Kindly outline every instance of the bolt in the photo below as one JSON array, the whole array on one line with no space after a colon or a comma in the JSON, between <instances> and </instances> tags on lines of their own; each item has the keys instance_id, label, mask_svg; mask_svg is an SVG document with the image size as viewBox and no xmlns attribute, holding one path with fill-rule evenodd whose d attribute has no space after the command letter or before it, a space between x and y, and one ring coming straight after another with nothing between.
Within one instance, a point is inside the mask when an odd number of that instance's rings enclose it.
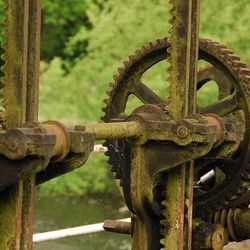
<instances>
[{"instance_id":1,"label":"bolt","mask_svg":"<svg viewBox=\"0 0 250 250\"><path fill-rule=\"evenodd\" d=\"M184 126L182 125L178 127L177 130L177 134L178 138L183 139L187 138L190 133L190 131Z\"/></svg>"},{"instance_id":2,"label":"bolt","mask_svg":"<svg viewBox=\"0 0 250 250\"><path fill-rule=\"evenodd\" d=\"M5 134L5 141L4 141L6 148L4 154L6 157L15 160L13 159L18 159L24 157L27 150L27 146L26 139L22 132L16 129L14 129L7 131Z\"/></svg>"}]
</instances>

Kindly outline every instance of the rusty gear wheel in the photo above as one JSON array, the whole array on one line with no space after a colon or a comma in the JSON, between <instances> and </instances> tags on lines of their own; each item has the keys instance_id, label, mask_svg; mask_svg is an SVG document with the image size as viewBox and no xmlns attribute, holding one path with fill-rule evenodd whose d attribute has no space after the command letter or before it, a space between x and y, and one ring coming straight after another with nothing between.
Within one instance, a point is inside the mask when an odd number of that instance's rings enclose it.
<instances>
[{"instance_id":1,"label":"rusty gear wheel","mask_svg":"<svg viewBox=\"0 0 250 250\"><path fill-rule=\"evenodd\" d=\"M249 83L250 79L250 71L246 64L240 62L240 58L224 46L210 40L204 39L200 39L199 59L209 63L210 66L200 70L198 73L198 89L210 80L214 80L217 84L219 88L219 102L223 105L208 106L203 109L204 112L209 111L224 116L229 116L238 117L240 112L244 112L243 118L248 125L250 105L248 98L250 93ZM170 46L167 39L165 38L151 42L144 46L133 55L129 57L129 60L124 62L124 67L118 69L118 75L114 75L114 81L109 84L111 88L107 93L108 98L103 101L106 105L103 109L105 115L101 118L105 123L124 115L129 96L134 95L145 104L154 104L161 107L167 105L165 99L160 97L152 90L142 83L141 78L144 73L153 66L163 60L168 56L167 49ZM194 198L194 206L199 208L212 209L220 209L226 206L237 206L248 203L249 198L246 194L250 186L250 168L248 156L248 149L250 134L247 128L244 136L244 140L238 149L232 154L218 157L218 149L214 150L205 161L210 161L209 166L206 164L206 170L216 168L220 173L223 172L224 179L211 188L206 192L202 192ZM121 139L117 140L106 140L105 145L109 148L106 154L109 158L108 162L112 165L112 170L115 174L115 178L120 179L127 205L131 208L130 202L127 198L126 191L129 184L130 154L130 145L124 140ZM199 174L198 169L196 175Z\"/></svg>"}]
</instances>

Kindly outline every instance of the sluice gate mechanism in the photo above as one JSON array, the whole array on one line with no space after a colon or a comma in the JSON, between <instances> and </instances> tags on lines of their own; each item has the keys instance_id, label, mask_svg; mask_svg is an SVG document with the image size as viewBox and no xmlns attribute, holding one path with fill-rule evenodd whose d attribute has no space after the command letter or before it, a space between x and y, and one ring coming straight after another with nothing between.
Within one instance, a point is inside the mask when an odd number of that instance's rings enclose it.
<instances>
[{"instance_id":1,"label":"sluice gate mechanism","mask_svg":"<svg viewBox=\"0 0 250 250\"><path fill-rule=\"evenodd\" d=\"M83 165L94 148L95 141L105 140L106 154L115 178L119 179L125 202L131 213L131 222L115 221L106 221L103 228L107 231L128 234L132 236L132 250L174 250L209 249L220 250L230 241L240 241L250 238L250 209L248 208L250 199L250 128L250 68L231 50L216 41L199 38L200 0L171 0L171 26L169 38L158 39L143 46L132 55L118 71L111 83L105 101L103 123L95 124L82 124L68 127L57 121L38 122L38 109L41 11L40 0L4 0L4 38L1 61L0 158L1 173L0 178L0 250L19 249L32 249L32 230L35 187L51 179L67 173ZM145 72L163 60L169 62L166 98L161 97L143 83L142 77ZM202 107L197 104L197 92L209 81L215 81L219 90L219 97L215 103ZM142 105L133 107L133 111L129 115L125 112L128 100L131 95L141 101ZM199 67L201 60L205 66Z\"/></svg>"}]
</instances>

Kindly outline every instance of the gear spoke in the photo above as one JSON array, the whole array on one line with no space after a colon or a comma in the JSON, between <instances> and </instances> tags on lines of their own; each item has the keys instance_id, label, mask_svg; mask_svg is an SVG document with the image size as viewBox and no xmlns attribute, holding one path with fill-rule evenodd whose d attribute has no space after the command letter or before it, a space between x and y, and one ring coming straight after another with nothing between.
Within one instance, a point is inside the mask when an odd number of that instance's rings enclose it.
<instances>
[{"instance_id":1,"label":"gear spoke","mask_svg":"<svg viewBox=\"0 0 250 250\"><path fill-rule=\"evenodd\" d=\"M228 83L228 77L223 74L222 71L211 65L209 65L203 68L200 68L197 74L197 91L203 86L207 83L212 80L215 81L220 89L223 89L223 92L228 92L224 90L225 86L228 90L229 81ZM229 94L227 93L222 93L225 94Z\"/></svg>"},{"instance_id":2,"label":"gear spoke","mask_svg":"<svg viewBox=\"0 0 250 250\"><path fill-rule=\"evenodd\" d=\"M217 102L212 104L205 107L201 107L199 111L200 114L210 113L214 113L220 116L225 116L239 109L239 105L236 93L233 94L222 99Z\"/></svg>"},{"instance_id":3,"label":"gear spoke","mask_svg":"<svg viewBox=\"0 0 250 250\"><path fill-rule=\"evenodd\" d=\"M140 99L143 103L148 104L159 104L167 102L161 98L154 92L143 83L141 81L140 83L136 85L136 88L133 94Z\"/></svg>"}]
</instances>

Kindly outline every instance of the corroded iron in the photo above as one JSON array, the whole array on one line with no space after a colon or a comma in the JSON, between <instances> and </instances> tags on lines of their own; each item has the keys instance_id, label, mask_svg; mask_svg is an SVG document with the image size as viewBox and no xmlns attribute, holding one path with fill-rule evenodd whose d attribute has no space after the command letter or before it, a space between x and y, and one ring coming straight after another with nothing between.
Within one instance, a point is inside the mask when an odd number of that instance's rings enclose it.
<instances>
[{"instance_id":1,"label":"corroded iron","mask_svg":"<svg viewBox=\"0 0 250 250\"><path fill-rule=\"evenodd\" d=\"M235 209L223 209L215 212L212 222L218 224L219 224L226 228L229 234L230 239L234 241L238 241L245 240L250 238L250 209L243 209L237 208Z\"/></svg>"},{"instance_id":2,"label":"corroded iron","mask_svg":"<svg viewBox=\"0 0 250 250\"><path fill-rule=\"evenodd\" d=\"M2 60L5 62L2 68L1 93L3 100L1 104L0 159L1 170L0 185L0 249L32 249L32 220L35 186L84 165L94 147L94 140L104 140L112 170L121 182L125 201L132 214L132 223L125 224L115 221L106 221L105 228L109 231L132 234L132 250L155 250L166 249L187 250L204 248L221 249L227 240L225 228L229 231L229 240L246 239L249 235L249 210L241 210L248 206L250 181L249 147L250 133L248 128L250 104L250 70L233 52L222 45L207 39L199 39L199 0L171 0L172 10L170 39L160 39L145 46L129 59L111 84L111 91L107 92L108 98L105 102L103 124L89 124L67 127L56 121L51 121L40 124L38 120L38 100L41 8L39 0L27 0L17 1L5 0L5 29ZM142 75L153 65L166 58L170 63L169 92L170 96L167 100L159 96L142 82ZM219 87L219 98L216 102L205 107L196 107L196 95L200 88L213 79ZM128 97L132 94L144 103L141 107L134 107L133 113L125 113ZM198 63L201 58L210 65L198 70ZM213 220L214 209L222 211L216 213ZM229 206L242 208L234 210Z\"/></svg>"},{"instance_id":3,"label":"corroded iron","mask_svg":"<svg viewBox=\"0 0 250 250\"><path fill-rule=\"evenodd\" d=\"M169 90L169 110L175 119L179 119L196 112L197 69L198 67L199 41L199 30L200 0L189 0L185 1L179 0L171 0L172 14L171 20L169 57L168 58L170 64L169 71L170 75L168 80L170 85ZM192 228L193 198L194 164L191 160L174 172L172 177L170 172L171 185L176 186L176 192L172 192L172 188L166 182L166 199L162 201L163 209L162 214L165 219L161 221L164 228L164 236L161 241L165 248L170 247L174 249L184 249L191 250ZM171 212L171 220L167 218ZM178 242L178 247L177 244L173 245L173 242Z\"/></svg>"},{"instance_id":4,"label":"corroded iron","mask_svg":"<svg viewBox=\"0 0 250 250\"><path fill-rule=\"evenodd\" d=\"M70 154L81 154L83 158L87 158L94 146L94 135L83 131L78 131L67 128L58 122L53 121L49 121L32 128L16 128L0 132L0 155L5 156L0 159L2 166L2 174L0 180L0 188L3 188L20 180L30 176L31 173L35 174L42 171L50 163L52 164L63 160ZM44 164L38 164L38 159L42 160Z\"/></svg>"},{"instance_id":5,"label":"corroded iron","mask_svg":"<svg viewBox=\"0 0 250 250\"><path fill-rule=\"evenodd\" d=\"M105 220L104 223L103 227L105 231L116 233L122 234L126 234L130 235L132 231L132 223L130 222L126 222L114 220Z\"/></svg>"},{"instance_id":6,"label":"corroded iron","mask_svg":"<svg viewBox=\"0 0 250 250\"><path fill-rule=\"evenodd\" d=\"M204 173L203 167L209 171L212 166L218 165L219 172L224 172L226 176L225 180L218 184L216 191L212 189L207 192L195 190L194 206L198 207L202 206L201 210L207 210L224 202L227 204L233 204L229 202L230 197L235 197L235 194L230 195L227 191L232 190L233 194L237 189L237 186L231 187L232 183L228 180L235 178L237 183L241 188L237 190L236 202L241 202L239 197L247 191L242 188L241 182L247 183L245 179L237 178L236 172L240 173L240 169L234 170L233 165L238 166L235 160L224 158L224 156L233 155L243 138L236 136L232 143L224 141L226 135L225 128L229 131L238 131L243 136L247 146L247 137L243 127L236 127L243 122L241 114L239 118L227 115L238 109L241 102L240 94L232 93L236 99L237 106L229 107L221 104L231 95L232 87L231 83L237 82L242 83L239 71L241 63L235 64L233 68L230 60L237 57L231 53L232 57L228 54L227 61L218 48L225 48L217 43L207 40L200 40L200 45L199 58L211 63L215 60L219 60L221 67L224 67L233 72L231 76L214 67L209 66L198 71L198 76L197 91L208 81L213 80L218 84L219 90L219 100L214 104L201 108L196 109L207 117L207 121L214 125L218 128L217 141L214 145L214 149L204 158L204 162L197 161L195 171L195 176L201 177ZM119 75L115 76L112 88L108 93L110 98L104 102L106 103L104 121L108 122L114 120L121 121L124 117L124 113L128 97L131 93L145 103L155 104L160 109L168 103L158 96L151 90L144 91L142 96L138 94L139 85L143 86L141 79L142 74L148 69L169 55L166 51L169 46L167 39L163 39L152 42L138 50L128 61L124 63L125 67L119 70ZM106 140L106 144L109 148L107 154L110 158L109 161L112 165L112 171L116 173L116 178L121 179L125 197L128 206L133 212L133 207L130 196L130 184L134 176L140 176L147 167L145 156L150 154L149 160L156 163L152 169L156 171L157 165L164 164L164 154L168 159L174 159L173 155L176 155L180 160L181 150L176 148L172 151L168 149L164 150L164 146L160 142L157 149L154 149L152 141L148 148L147 153L141 153L142 161L138 160L139 164L134 165L130 159L136 155L131 152L131 147L127 141L122 139L118 140ZM141 234L144 234L144 240L150 234L152 242L158 242L159 229L157 211L159 215L160 208L155 205L149 209L143 208L144 214L148 211L151 219L138 219L137 227L141 227ZM140 191L137 190L139 196L143 196L146 191L152 196L150 189L145 190L148 186L144 183L146 179L144 175L142 185L138 185L138 179L135 178L135 185ZM180 126L176 131L179 138L183 140L188 136L186 127ZM174 185L170 177L167 182L170 193L175 193L179 186ZM155 117L155 110L151 115L147 115L148 108L146 104L143 112L139 112L140 114L150 118ZM149 233L144 229L150 227L154 224L156 240L152 239L153 230ZM166 225L172 216L173 209L168 209ZM165 119L171 121L172 119L170 112L165 110ZM140 247L138 241L139 237L134 240L136 248ZM236 84L238 90L243 90L243 85ZM218 191L223 195L218 198L216 197ZM226 184L228 189L219 189ZM138 174L135 174L136 166L138 166ZM129 174L132 167L134 174ZM179 202L178 195L174 202ZM164 193L161 184L159 189ZM208 111L214 114L204 114ZM220 119L226 119L222 124ZM143 152L145 145L140 148ZM152 216L152 209L156 215ZM143 106L138 109L143 111ZM246 151L244 157L248 157ZM225 142L221 144L220 139ZM137 213L141 214L139 208ZM150 207L147 203L145 207ZM220 114L225 117L219 117ZM144 164L145 167L139 167ZM186 154L186 158L190 158ZM243 167L248 165L240 165ZM137 152L140 152L138 147Z\"/></svg>"},{"instance_id":7,"label":"corroded iron","mask_svg":"<svg viewBox=\"0 0 250 250\"><path fill-rule=\"evenodd\" d=\"M5 76L0 80L4 86L2 93L4 98L3 103L4 110L2 119L2 125L8 129L22 125L27 121L34 120L37 118L38 100L36 93L38 93L39 52L40 12L40 0L30 1L14 1L4 0L6 7L4 11L5 21L4 46L3 44L4 54L2 58L4 61L4 65L1 70ZM0 215L1 224L0 229L1 240L0 245L1 249L32 249L32 241L33 209L35 186L35 177L29 172L29 178L25 179L1 192ZM38 169L41 164L41 160L36 161ZM27 100L31 101L33 105L27 106ZM39 38L33 41L33 35ZM28 23L29 17L33 22ZM4 162L1 162L1 166L5 166Z\"/></svg>"},{"instance_id":8,"label":"corroded iron","mask_svg":"<svg viewBox=\"0 0 250 250\"><path fill-rule=\"evenodd\" d=\"M227 244L228 238L227 233L222 225L209 223L206 223L197 219L193 221L193 227L192 248L193 250L206 249L220 250L224 247L223 246Z\"/></svg>"}]
</instances>

